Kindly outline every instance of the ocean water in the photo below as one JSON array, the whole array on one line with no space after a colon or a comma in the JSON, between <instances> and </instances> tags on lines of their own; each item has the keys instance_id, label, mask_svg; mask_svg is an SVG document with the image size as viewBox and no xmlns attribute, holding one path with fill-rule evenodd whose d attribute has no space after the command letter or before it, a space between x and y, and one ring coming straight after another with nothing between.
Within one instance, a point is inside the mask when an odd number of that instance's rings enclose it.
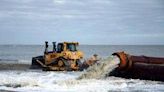
<instances>
[{"instance_id":1,"label":"ocean water","mask_svg":"<svg viewBox=\"0 0 164 92\"><path fill-rule=\"evenodd\" d=\"M106 65L105 66L101 64L98 67L96 66L91 67L90 69L83 72L68 72L64 71L62 72L58 72L52 71L46 72L39 70L31 70L26 67L28 69L23 70L19 69L18 70L6 69L2 69L2 67L0 67L0 91L10 91L31 92L75 92L79 91L88 92L107 92L114 91L121 92L119 91L128 92L163 92L164 90L164 82L156 81L145 80L133 79L127 79L110 76L110 77L104 77L99 78L101 74L105 76L106 72L110 72L109 68L113 69L116 66L109 66L108 67L106 63L102 63ZM78 48L81 50L85 53L85 58L88 58L95 53L99 55L99 56L112 62L113 61L118 61L118 59L114 57L110 58L111 54L118 51L124 51L130 54L135 55L140 55L153 56L164 57L164 46L124 46L116 45L118 46L111 45L113 46L103 45L99 46L95 45L83 45ZM0 48L0 64L2 63L21 64L29 64L31 63L31 59L33 56L42 55L44 51L44 46L38 45L1 45ZM82 75L83 77L79 79ZM11 67L13 66L8 66Z\"/></svg>"},{"instance_id":2,"label":"ocean water","mask_svg":"<svg viewBox=\"0 0 164 92\"><path fill-rule=\"evenodd\" d=\"M107 58L109 56L113 53L115 52L124 51L130 54L135 55L144 55L149 56L164 57L164 45L131 45L82 45L77 48L84 52L85 58L89 58L90 57L94 54L96 53L97 54L101 57L103 58ZM42 45L0 45L0 61L8 61L6 62L19 61L29 63L31 63L31 58L35 56L42 55L43 55L44 50L44 46ZM52 50L52 46L50 46L49 50Z\"/></svg>"}]
</instances>

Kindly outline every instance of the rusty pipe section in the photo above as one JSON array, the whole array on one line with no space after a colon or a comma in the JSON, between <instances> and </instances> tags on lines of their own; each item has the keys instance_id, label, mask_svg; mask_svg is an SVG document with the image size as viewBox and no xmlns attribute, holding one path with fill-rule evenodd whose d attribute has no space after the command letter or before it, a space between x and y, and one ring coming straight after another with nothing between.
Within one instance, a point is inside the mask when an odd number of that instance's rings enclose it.
<instances>
[{"instance_id":1,"label":"rusty pipe section","mask_svg":"<svg viewBox=\"0 0 164 92\"><path fill-rule=\"evenodd\" d=\"M142 56L138 56L130 55L124 52L115 52L117 53L113 53L112 55L117 56L120 60L119 66L116 70L114 74L114 75L122 77L131 78L148 79L153 80L157 80L164 81L164 58L160 57L154 57Z\"/></svg>"},{"instance_id":2,"label":"rusty pipe section","mask_svg":"<svg viewBox=\"0 0 164 92\"><path fill-rule=\"evenodd\" d=\"M125 69L129 68L133 67L133 66L135 63L148 64L160 65L164 64L164 58L159 57L155 57L141 56L136 56L127 54L124 52L117 52L112 54L112 55L119 57L120 61L119 67L120 69L124 69L127 68Z\"/></svg>"},{"instance_id":3,"label":"rusty pipe section","mask_svg":"<svg viewBox=\"0 0 164 92\"><path fill-rule=\"evenodd\" d=\"M113 56L117 56L120 60L119 67L119 69L124 69L132 66L130 64L132 63L130 62L129 61L129 55L122 51L123 52L117 52L112 54Z\"/></svg>"}]
</instances>

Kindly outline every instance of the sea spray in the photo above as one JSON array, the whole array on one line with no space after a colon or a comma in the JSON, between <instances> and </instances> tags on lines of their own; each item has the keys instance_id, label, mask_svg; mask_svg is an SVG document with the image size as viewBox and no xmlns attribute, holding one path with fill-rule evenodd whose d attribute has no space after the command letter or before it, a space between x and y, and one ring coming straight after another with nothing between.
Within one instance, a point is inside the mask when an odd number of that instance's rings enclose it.
<instances>
[{"instance_id":1,"label":"sea spray","mask_svg":"<svg viewBox=\"0 0 164 92\"><path fill-rule=\"evenodd\" d=\"M81 73L83 74L76 79L98 79L103 78L114 69L117 67L118 67L119 62L120 62L118 57L114 56L111 56L106 59L102 60L101 60L97 63L92 66L90 66L86 71L85 69L84 73Z\"/></svg>"}]
</instances>

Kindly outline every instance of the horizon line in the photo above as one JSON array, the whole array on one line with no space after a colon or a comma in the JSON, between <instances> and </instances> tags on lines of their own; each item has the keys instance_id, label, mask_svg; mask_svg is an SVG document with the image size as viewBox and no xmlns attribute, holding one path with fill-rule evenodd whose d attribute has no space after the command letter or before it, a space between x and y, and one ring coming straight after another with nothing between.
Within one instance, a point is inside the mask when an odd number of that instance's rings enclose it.
<instances>
[{"instance_id":1,"label":"horizon line","mask_svg":"<svg viewBox=\"0 0 164 92\"><path fill-rule=\"evenodd\" d=\"M164 44L79 44L82 45L142 45L140 46L144 45L142 46L147 45L153 45L151 46L156 45L164 45ZM0 44L1 46L4 45L46 45L44 44ZM51 46L53 44L48 44Z\"/></svg>"}]
</instances>

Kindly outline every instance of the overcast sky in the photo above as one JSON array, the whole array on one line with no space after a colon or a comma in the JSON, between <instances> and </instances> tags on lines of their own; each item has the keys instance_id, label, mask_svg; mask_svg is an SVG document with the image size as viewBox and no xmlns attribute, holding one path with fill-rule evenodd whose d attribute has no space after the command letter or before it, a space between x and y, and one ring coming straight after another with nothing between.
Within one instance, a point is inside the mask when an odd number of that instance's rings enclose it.
<instances>
[{"instance_id":1,"label":"overcast sky","mask_svg":"<svg viewBox=\"0 0 164 92\"><path fill-rule=\"evenodd\" d=\"M143 44L164 44L164 0L0 0L0 44L44 44L44 40L51 41L77 41L83 44L126 44L130 45Z\"/></svg>"}]
</instances>

